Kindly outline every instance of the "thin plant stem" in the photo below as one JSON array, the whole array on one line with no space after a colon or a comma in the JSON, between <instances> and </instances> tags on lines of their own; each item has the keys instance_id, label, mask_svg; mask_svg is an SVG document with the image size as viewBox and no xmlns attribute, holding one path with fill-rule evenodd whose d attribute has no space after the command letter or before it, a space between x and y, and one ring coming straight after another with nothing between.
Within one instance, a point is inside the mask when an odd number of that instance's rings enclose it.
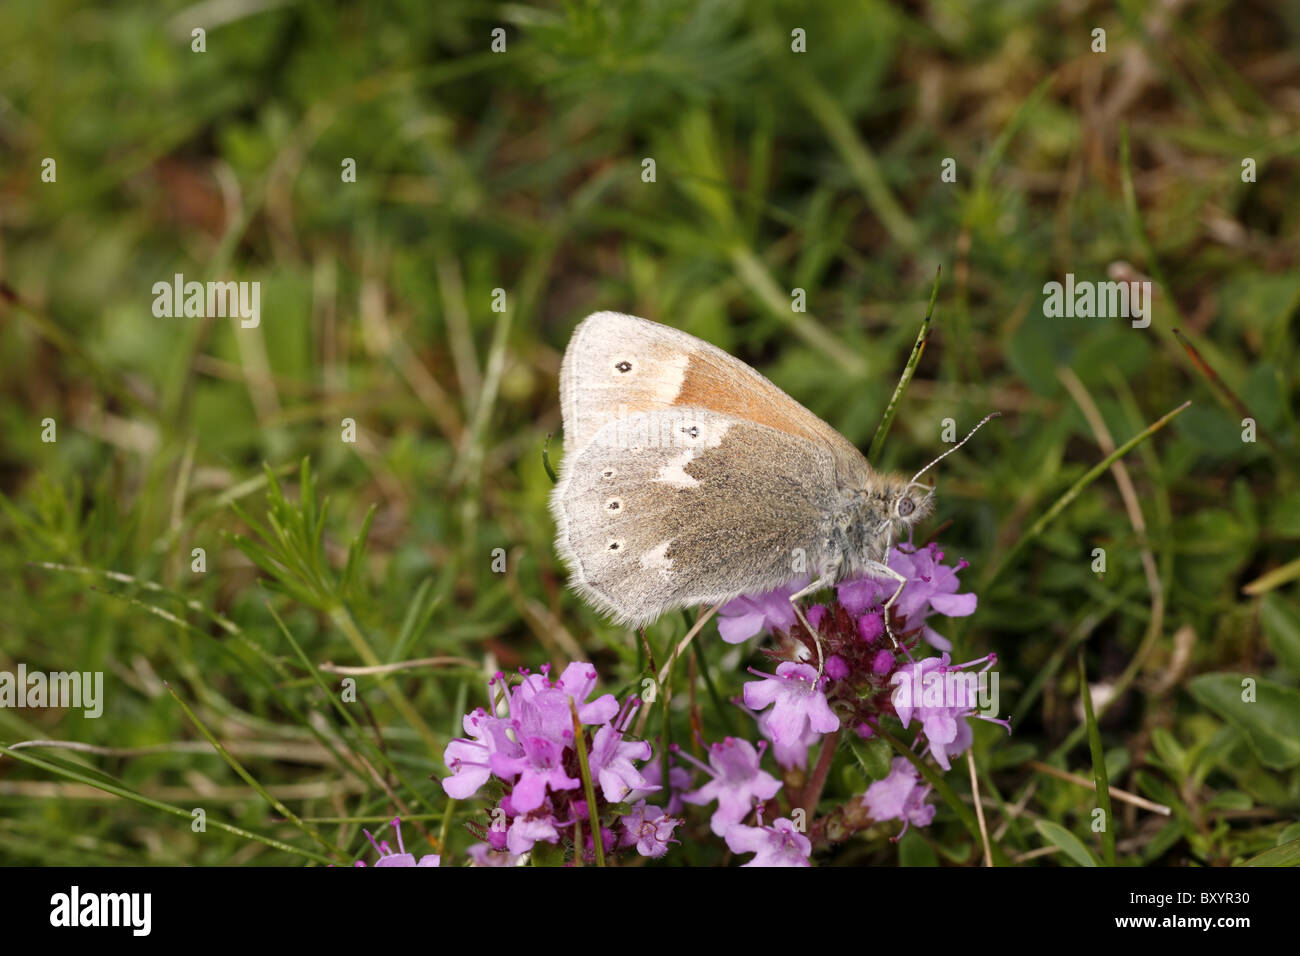
<instances>
[{"instance_id":1,"label":"thin plant stem","mask_svg":"<svg viewBox=\"0 0 1300 956\"><path fill-rule=\"evenodd\" d=\"M876 463L883 444L896 413L902 397L914 374L929 337L942 271L941 266L936 269L936 274L928 307L919 332L908 361L880 422L868 450L867 459L870 463Z\"/></svg>"},{"instance_id":2,"label":"thin plant stem","mask_svg":"<svg viewBox=\"0 0 1300 956\"><path fill-rule=\"evenodd\" d=\"M170 685L164 682L166 688L188 718L219 754L244 781L286 819L330 853L342 861L345 857L339 850L327 841L313 828L303 822L277 798L263 787L222 744Z\"/></svg>"},{"instance_id":3,"label":"thin plant stem","mask_svg":"<svg viewBox=\"0 0 1300 956\"><path fill-rule=\"evenodd\" d=\"M605 867L605 862L600 824L597 814L595 794L589 763L585 739L574 699L570 695L569 700L575 743L588 811L588 818L592 834L595 857L597 867ZM575 850L575 855L582 853L582 849L579 845Z\"/></svg>"}]
</instances>

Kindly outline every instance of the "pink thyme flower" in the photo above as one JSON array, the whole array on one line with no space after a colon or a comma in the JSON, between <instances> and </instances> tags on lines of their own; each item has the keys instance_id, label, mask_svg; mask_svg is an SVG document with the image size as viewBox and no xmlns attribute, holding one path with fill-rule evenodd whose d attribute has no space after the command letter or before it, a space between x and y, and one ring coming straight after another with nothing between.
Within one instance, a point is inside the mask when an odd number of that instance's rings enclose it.
<instances>
[{"instance_id":1,"label":"pink thyme flower","mask_svg":"<svg viewBox=\"0 0 1300 956\"><path fill-rule=\"evenodd\" d=\"M976 610L977 600L973 593L958 594L958 572L969 565L962 559L954 566L941 564L944 555L935 543L913 551L909 546L891 548L887 564L892 569L908 579L892 610L908 621L910 628L922 624L924 640L941 650L951 650L951 643L923 622L934 612L950 617L968 616ZM884 631L880 608L893 594L897 585L893 579L864 577L843 582L836 588L839 602L852 614L861 616L859 626L864 640L873 641Z\"/></svg>"},{"instance_id":2,"label":"pink thyme flower","mask_svg":"<svg viewBox=\"0 0 1300 956\"><path fill-rule=\"evenodd\" d=\"M569 699L573 698L581 724L598 725L613 719L619 710L615 696L606 694L587 704L587 699L595 688L597 673L591 663L575 662L568 665L557 681L549 681L550 665L542 667L542 673L529 675L513 689L510 699L511 714L522 733L545 738L562 745L572 740L572 721Z\"/></svg>"},{"instance_id":3,"label":"pink thyme flower","mask_svg":"<svg viewBox=\"0 0 1300 956\"><path fill-rule=\"evenodd\" d=\"M853 615L861 615L876 606L882 599L887 599L894 587L885 588L888 578L861 577L845 580L836 586L836 595L840 604Z\"/></svg>"},{"instance_id":4,"label":"pink thyme flower","mask_svg":"<svg viewBox=\"0 0 1300 956\"><path fill-rule=\"evenodd\" d=\"M744 702L750 709L761 710L772 704L772 710L762 725L763 732L788 757L796 754L819 736L839 729L840 722L830 708L825 695L818 683L816 668L810 665L787 661L778 666L775 676L752 670L761 680L747 683L744 688Z\"/></svg>"},{"instance_id":5,"label":"pink thyme flower","mask_svg":"<svg viewBox=\"0 0 1300 956\"><path fill-rule=\"evenodd\" d=\"M548 791L575 790L581 786L581 779L570 777L565 771L561 744L540 736L523 738L520 742L524 754L517 757L510 757L500 753L493 754L490 759L491 770L497 776L515 785L511 793L511 801L519 812L527 813L541 806Z\"/></svg>"},{"instance_id":6,"label":"pink thyme flower","mask_svg":"<svg viewBox=\"0 0 1300 956\"><path fill-rule=\"evenodd\" d=\"M400 818L395 818L391 823L396 832L398 844L398 851L394 853L387 841L376 842L374 838L367 830L362 830L379 855L379 860L375 863L375 867L438 867L440 863L440 856L436 854L426 854L417 862L414 854L405 852L400 825ZM364 861L358 861L356 865L365 867Z\"/></svg>"},{"instance_id":7,"label":"pink thyme flower","mask_svg":"<svg viewBox=\"0 0 1300 956\"><path fill-rule=\"evenodd\" d=\"M822 734L806 723L803 732L793 737L786 733L774 731L771 725L774 711L765 711L758 714L757 727L761 734L771 742L773 755L778 764L785 769L803 768L808 764L808 749L821 738Z\"/></svg>"},{"instance_id":8,"label":"pink thyme flower","mask_svg":"<svg viewBox=\"0 0 1300 956\"><path fill-rule=\"evenodd\" d=\"M907 577L909 581L894 607L913 624L923 622L933 611L948 617L968 616L976 610L977 598L973 593L958 594L957 572L969 565L962 559L954 566L941 564L944 555L935 543L910 553L895 549L891 555L890 566ZM939 650L951 650L951 642L926 625L923 631L924 639Z\"/></svg>"},{"instance_id":9,"label":"pink thyme flower","mask_svg":"<svg viewBox=\"0 0 1300 956\"><path fill-rule=\"evenodd\" d=\"M573 728L570 698L575 703L581 724L603 724L616 717L619 707L612 693L587 702L595 687L596 671L589 663L572 662L556 682L549 679L549 664L508 690L505 698L511 718L496 718L480 707L464 718L463 725L471 739L453 739L444 750L444 761L454 774L441 782L446 793L455 799L471 798L493 774L515 785L515 802L523 813L538 807L547 790L564 790L578 788L581 782L568 776L563 770L563 751L572 746ZM505 685L505 675L498 674L491 683Z\"/></svg>"},{"instance_id":10,"label":"pink thyme flower","mask_svg":"<svg viewBox=\"0 0 1300 956\"><path fill-rule=\"evenodd\" d=\"M977 673L962 673L964 668L983 663L986 670L996 662L996 654L957 665L950 665L947 652L937 658L931 657L905 665L890 677L894 687L891 702L903 726L908 727L914 714L920 720L925 737L936 760L945 771L950 769L950 758L961 754L971 743L973 736L966 718L976 716L1010 729L1008 722L977 713L978 697Z\"/></svg>"},{"instance_id":11,"label":"pink thyme flower","mask_svg":"<svg viewBox=\"0 0 1300 956\"><path fill-rule=\"evenodd\" d=\"M507 830L505 843L510 853L519 856L530 851L536 842L543 841L555 844L559 839L558 825L549 807L542 807L528 813L515 816Z\"/></svg>"},{"instance_id":12,"label":"pink thyme flower","mask_svg":"<svg viewBox=\"0 0 1300 956\"><path fill-rule=\"evenodd\" d=\"M623 740L621 731L616 731L613 724L606 724L596 731L592 743L590 758L590 769L601 788L604 798L611 803L622 801L631 791L656 789L633 764L633 760L645 761L651 757L652 749L648 742Z\"/></svg>"},{"instance_id":13,"label":"pink thyme flower","mask_svg":"<svg viewBox=\"0 0 1300 956\"><path fill-rule=\"evenodd\" d=\"M898 840L905 833L909 823L918 826L927 826L932 822L936 807L925 802L931 790L930 785L921 786L921 775L906 757L900 756L892 760L890 773L882 780L872 782L861 800L876 821L881 822L892 819L898 819L904 823L903 831L891 839Z\"/></svg>"},{"instance_id":14,"label":"pink thyme flower","mask_svg":"<svg viewBox=\"0 0 1300 956\"><path fill-rule=\"evenodd\" d=\"M624 832L619 842L621 846L636 846L639 855L651 858L659 858L666 854L669 843L681 843L671 838L674 829L685 821L668 816L661 808L647 805L642 799L633 807L633 812L619 817Z\"/></svg>"},{"instance_id":15,"label":"pink thyme flower","mask_svg":"<svg viewBox=\"0 0 1300 956\"><path fill-rule=\"evenodd\" d=\"M676 751L680 757L694 763L711 775L712 779L699 789L683 795L682 800L693 805L703 805L716 800L718 805L711 819L711 829L715 835L724 836L730 827L740 822L753 808L756 801L761 803L772 798L781 789L782 783L759 767L760 752L745 739L727 737L722 742L711 745L708 767L680 750Z\"/></svg>"},{"instance_id":16,"label":"pink thyme flower","mask_svg":"<svg viewBox=\"0 0 1300 956\"><path fill-rule=\"evenodd\" d=\"M520 746L507 735L508 722L491 716L481 707L463 717L463 729L472 740L452 739L444 750L444 761L454 775L441 781L444 791L454 799L463 800L472 797L491 776L490 758L499 753L511 757L519 756L522 752Z\"/></svg>"},{"instance_id":17,"label":"pink thyme flower","mask_svg":"<svg viewBox=\"0 0 1300 956\"><path fill-rule=\"evenodd\" d=\"M951 617L968 616L976 610L977 598L973 593L958 594L959 583L957 573L969 566L966 561L960 559L955 566L941 564L944 554L935 543L908 553L895 547L891 553L890 566L908 578L909 586L905 587L896 605L900 614L909 618L918 613L928 614L930 610Z\"/></svg>"},{"instance_id":18,"label":"pink thyme flower","mask_svg":"<svg viewBox=\"0 0 1300 956\"><path fill-rule=\"evenodd\" d=\"M878 676L888 674L892 671L896 664L897 660L894 651L887 649L881 649L875 655L872 660L871 667L871 672Z\"/></svg>"},{"instance_id":19,"label":"pink thyme flower","mask_svg":"<svg viewBox=\"0 0 1300 956\"><path fill-rule=\"evenodd\" d=\"M859 635L865 643L870 644L879 639L885 632L883 616L883 611L879 612L872 611L859 617L857 622Z\"/></svg>"},{"instance_id":20,"label":"pink thyme flower","mask_svg":"<svg viewBox=\"0 0 1300 956\"><path fill-rule=\"evenodd\" d=\"M766 630L770 632L787 631L793 626L796 616L789 598L808 583L806 578L766 593L737 597L721 607L718 612L718 627L720 636L726 643L737 644Z\"/></svg>"},{"instance_id":21,"label":"pink thyme flower","mask_svg":"<svg viewBox=\"0 0 1300 956\"><path fill-rule=\"evenodd\" d=\"M725 841L733 853L756 853L755 857L742 866L749 867L810 867L811 841L798 831L793 823L787 818L779 818L769 827L762 826L754 827L737 824L726 830Z\"/></svg>"},{"instance_id":22,"label":"pink thyme flower","mask_svg":"<svg viewBox=\"0 0 1300 956\"><path fill-rule=\"evenodd\" d=\"M490 683L506 690L503 699L493 692L494 706L506 705L510 717L498 718L480 708L465 717L464 726L471 739L452 740L443 756L453 773L442 784L451 797L462 799L472 796L494 775L504 786L490 827L471 825L487 849L474 852L523 856L539 841L558 843L562 830L582 828L590 843L589 811L576 772L578 765L574 710L587 748L592 776L599 785L594 813L597 818L638 791L642 795L659 788L657 781L639 770L635 763L652 757L649 742L628 740L624 736L642 701L633 697L620 709L612 693L588 701L595 689L596 673L589 663L572 663L557 680L551 681L549 665L507 688L505 675L497 674ZM617 842L614 832L600 825L603 840L612 850ZM689 787L689 774L675 784Z\"/></svg>"}]
</instances>

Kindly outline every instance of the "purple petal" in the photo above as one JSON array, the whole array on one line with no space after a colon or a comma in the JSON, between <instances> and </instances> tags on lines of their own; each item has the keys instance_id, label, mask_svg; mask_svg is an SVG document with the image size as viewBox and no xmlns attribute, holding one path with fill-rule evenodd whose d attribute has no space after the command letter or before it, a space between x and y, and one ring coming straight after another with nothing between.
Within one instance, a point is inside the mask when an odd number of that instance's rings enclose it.
<instances>
[{"instance_id":1,"label":"purple petal","mask_svg":"<svg viewBox=\"0 0 1300 956\"><path fill-rule=\"evenodd\" d=\"M824 694L815 691L805 709L805 712L811 728L818 733L826 734L838 729L841 723L831 709Z\"/></svg>"},{"instance_id":2,"label":"purple petal","mask_svg":"<svg viewBox=\"0 0 1300 956\"><path fill-rule=\"evenodd\" d=\"M734 853L747 853L760 852L767 847L770 841L769 835L764 829L736 824L727 829L724 835L728 848Z\"/></svg>"},{"instance_id":3,"label":"purple petal","mask_svg":"<svg viewBox=\"0 0 1300 956\"><path fill-rule=\"evenodd\" d=\"M731 644L740 643L760 633L763 627L765 618L761 612L752 612L739 616L723 617L720 611L718 623L719 634L724 641Z\"/></svg>"},{"instance_id":4,"label":"purple petal","mask_svg":"<svg viewBox=\"0 0 1300 956\"><path fill-rule=\"evenodd\" d=\"M491 775L490 769L485 766L468 766L462 765L453 776L445 778L441 781L445 793L450 797L457 800L463 800L471 798L487 781Z\"/></svg>"},{"instance_id":5,"label":"purple petal","mask_svg":"<svg viewBox=\"0 0 1300 956\"><path fill-rule=\"evenodd\" d=\"M546 790L546 776L537 773L525 772L514 786L511 795L511 801L518 812L527 813L540 807L545 798Z\"/></svg>"},{"instance_id":6,"label":"purple petal","mask_svg":"<svg viewBox=\"0 0 1300 956\"><path fill-rule=\"evenodd\" d=\"M616 698L611 694L607 694L588 704L578 703L577 709L581 723L590 725L606 723L614 718L618 712L618 704Z\"/></svg>"},{"instance_id":7,"label":"purple petal","mask_svg":"<svg viewBox=\"0 0 1300 956\"><path fill-rule=\"evenodd\" d=\"M930 603L933 608L940 613L950 617L968 616L975 611L977 604L977 597L973 592L964 594L933 594L930 598Z\"/></svg>"},{"instance_id":8,"label":"purple petal","mask_svg":"<svg viewBox=\"0 0 1300 956\"><path fill-rule=\"evenodd\" d=\"M939 634L931 628L926 626L923 631L923 636L927 643L939 650L944 652L951 651L953 645L951 641Z\"/></svg>"},{"instance_id":9,"label":"purple petal","mask_svg":"<svg viewBox=\"0 0 1300 956\"><path fill-rule=\"evenodd\" d=\"M776 701L781 690L780 681L766 677L760 680L749 682L744 685L743 692L744 703L751 709L759 710L764 708Z\"/></svg>"}]
</instances>

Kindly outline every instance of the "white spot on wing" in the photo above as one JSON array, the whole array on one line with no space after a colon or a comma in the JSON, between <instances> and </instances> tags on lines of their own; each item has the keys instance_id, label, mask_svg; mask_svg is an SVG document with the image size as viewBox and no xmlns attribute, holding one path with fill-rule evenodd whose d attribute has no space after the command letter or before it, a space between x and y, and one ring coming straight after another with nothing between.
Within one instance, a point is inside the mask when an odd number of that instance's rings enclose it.
<instances>
[{"instance_id":1,"label":"white spot on wing","mask_svg":"<svg viewBox=\"0 0 1300 956\"><path fill-rule=\"evenodd\" d=\"M715 421L708 422L698 420L693 417L680 419L672 417L665 419L670 445L685 446L683 451L659 468L655 481L676 487L689 488L698 486L697 480L685 471L686 466L697 456L701 449L715 448L720 445L729 428L729 423Z\"/></svg>"},{"instance_id":2,"label":"white spot on wing","mask_svg":"<svg viewBox=\"0 0 1300 956\"><path fill-rule=\"evenodd\" d=\"M662 543L653 549L643 554L640 560L640 564L647 569L658 570L666 578L671 575L672 567L672 560L667 557L666 553L671 543L671 539Z\"/></svg>"},{"instance_id":3,"label":"white spot on wing","mask_svg":"<svg viewBox=\"0 0 1300 956\"><path fill-rule=\"evenodd\" d=\"M655 401L660 404L669 405L674 403L683 385L690 356L683 353L671 353L661 359L652 393Z\"/></svg>"},{"instance_id":4,"label":"white spot on wing","mask_svg":"<svg viewBox=\"0 0 1300 956\"><path fill-rule=\"evenodd\" d=\"M698 482L685 471L685 466L695 458L695 450L688 449L666 464L661 466L655 479L656 482L668 484L677 487L686 488L698 486Z\"/></svg>"}]
</instances>

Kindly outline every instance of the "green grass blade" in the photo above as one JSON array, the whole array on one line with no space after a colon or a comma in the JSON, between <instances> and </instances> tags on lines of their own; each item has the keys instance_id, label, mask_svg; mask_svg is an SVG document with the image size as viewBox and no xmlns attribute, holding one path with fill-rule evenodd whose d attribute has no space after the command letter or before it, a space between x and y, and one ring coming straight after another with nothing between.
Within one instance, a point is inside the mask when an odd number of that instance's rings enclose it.
<instances>
[{"instance_id":1,"label":"green grass blade","mask_svg":"<svg viewBox=\"0 0 1300 956\"><path fill-rule=\"evenodd\" d=\"M1093 705L1082 650L1078 659L1080 689L1093 767L1093 775L1098 805L1103 812L1104 828L1102 832L1103 859L1108 866L1115 866L1115 843L1114 820L1110 798L1108 778L1099 730L1093 711Z\"/></svg>"},{"instance_id":2,"label":"green grass blade","mask_svg":"<svg viewBox=\"0 0 1300 956\"><path fill-rule=\"evenodd\" d=\"M928 307L915 343L903 372L874 435L867 454L867 460L874 465L878 462L878 457L903 395L912 379L929 337L942 269L938 267Z\"/></svg>"},{"instance_id":3,"label":"green grass blade","mask_svg":"<svg viewBox=\"0 0 1300 956\"><path fill-rule=\"evenodd\" d=\"M145 807L183 818L189 823L194 819L191 811L145 796L118 784L109 782L100 773L80 772L65 765L49 762L30 754L0 745L0 754L41 769L66 779L92 787ZM335 862L328 857L213 819L207 819L206 824L239 837L259 842L271 848L325 864Z\"/></svg>"}]
</instances>

